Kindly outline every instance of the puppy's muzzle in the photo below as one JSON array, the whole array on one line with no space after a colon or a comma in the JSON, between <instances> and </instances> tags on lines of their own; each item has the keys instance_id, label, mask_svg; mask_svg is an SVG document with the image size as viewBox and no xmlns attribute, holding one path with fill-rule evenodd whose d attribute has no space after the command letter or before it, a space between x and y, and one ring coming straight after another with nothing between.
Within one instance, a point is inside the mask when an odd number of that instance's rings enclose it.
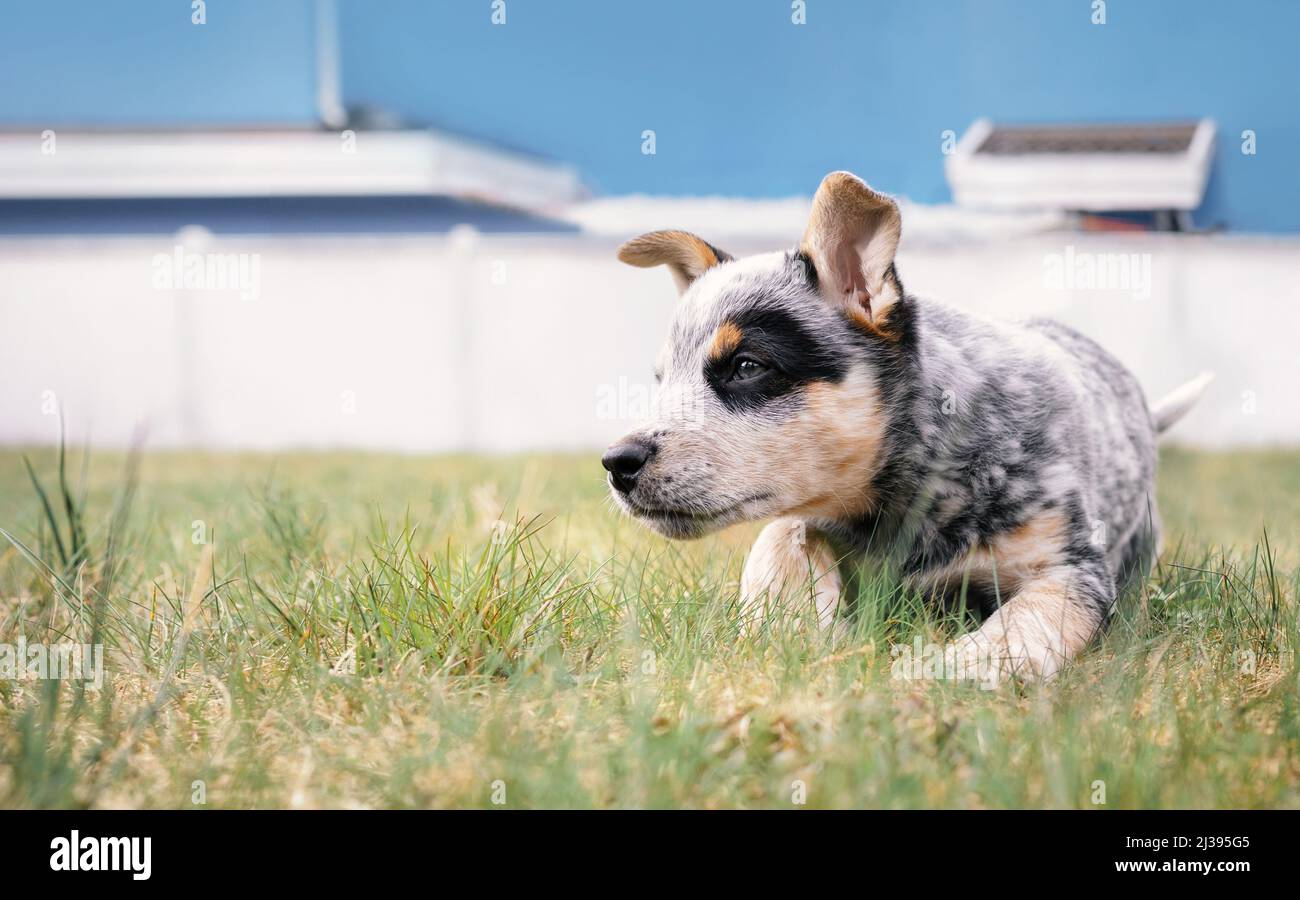
<instances>
[{"instance_id":1,"label":"puppy's muzzle","mask_svg":"<svg viewBox=\"0 0 1300 900\"><path fill-rule=\"evenodd\" d=\"M622 494L630 493L635 487L640 474L654 451L654 446L639 440L624 440L610 447L601 458L602 466L608 471L610 484Z\"/></svg>"}]
</instances>

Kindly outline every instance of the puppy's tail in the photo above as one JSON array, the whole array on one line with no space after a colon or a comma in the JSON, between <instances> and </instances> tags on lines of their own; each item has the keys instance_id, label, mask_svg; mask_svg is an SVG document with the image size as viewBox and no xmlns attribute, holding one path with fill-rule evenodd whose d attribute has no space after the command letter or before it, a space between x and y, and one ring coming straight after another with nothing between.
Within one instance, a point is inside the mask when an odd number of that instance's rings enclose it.
<instances>
[{"instance_id":1,"label":"puppy's tail","mask_svg":"<svg viewBox=\"0 0 1300 900\"><path fill-rule=\"evenodd\" d=\"M1184 416L1200 398L1214 378L1214 373L1206 371L1177 388L1151 406L1151 415L1158 433L1163 433Z\"/></svg>"}]
</instances>

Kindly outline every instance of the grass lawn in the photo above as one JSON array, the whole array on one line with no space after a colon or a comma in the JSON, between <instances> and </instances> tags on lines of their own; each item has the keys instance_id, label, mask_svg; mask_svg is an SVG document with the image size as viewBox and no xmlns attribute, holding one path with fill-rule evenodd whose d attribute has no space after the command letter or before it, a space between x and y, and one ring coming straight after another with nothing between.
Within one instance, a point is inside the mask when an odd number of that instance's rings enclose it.
<instances>
[{"instance_id":1,"label":"grass lawn","mask_svg":"<svg viewBox=\"0 0 1300 900\"><path fill-rule=\"evenodd\" d=\"M964 683L891 678L891 647L947 638L963 625L937 618L881 576L864 578L859 615L844 636L821 635L792 621L743 637L735 624L736 582L754 525L691 544L669 544L611 510L596 457L424 458L345 454L262 455L145 454L132 497L122 454L68 455L72 526L59 488L57 453L43 449L29 454L60 530L57 542L19 452L0 451L0 524L19 544L0 537L0 644L70 641L105 644L103 689L85 690L70 680L0 680L0 807L778 807L1300 807L1300 673L1295 659L1300 561L1300 451L1218 454L1166 451L1159 490L1167 531L1163 565L1125 599L1107 637L1048 685L980 689Z\"/></svg>"}]
</instances>

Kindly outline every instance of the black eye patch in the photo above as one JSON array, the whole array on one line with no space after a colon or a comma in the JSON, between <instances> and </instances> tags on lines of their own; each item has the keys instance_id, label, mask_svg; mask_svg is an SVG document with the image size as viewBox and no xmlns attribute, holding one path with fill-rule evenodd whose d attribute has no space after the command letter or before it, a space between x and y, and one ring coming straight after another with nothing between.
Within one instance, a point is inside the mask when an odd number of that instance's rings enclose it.
<instances>
[{"instance_id":1,"label":"black eye patch","mask_svg":"<svg viewBox=\"0 0 1300 900\"><path fill-rule=\"evenodd\" d=\"M728 321L739 334L739 339L727 354L709 360L704 368L706 380L728 408L735 410L753 409L810 383L820 381L838 382L844 377L846 369L836 353L821 343L791 315L776 309L750 309L732 316ZM753 360L767 369L755 377L736 378L737 362L746 359Z\"/></svg>"}]
</instances>

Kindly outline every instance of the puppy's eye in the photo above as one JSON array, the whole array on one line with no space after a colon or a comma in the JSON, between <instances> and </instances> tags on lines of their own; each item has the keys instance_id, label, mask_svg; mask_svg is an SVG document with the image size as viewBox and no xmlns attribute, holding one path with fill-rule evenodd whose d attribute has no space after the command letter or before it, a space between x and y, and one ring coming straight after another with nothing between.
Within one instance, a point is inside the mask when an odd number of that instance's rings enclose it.
<instances>
[{"instance_id":1,"label":"puppy's eye","mask_svg":"<svg viewBox=\"0 0 1300 900\"><path fill-rule=\"evenodd\" d=\"M768 371L768 367L750 357L741 357L736 361L730 381L746 381L757 377Z\"/></svg>"}]
</instances>

